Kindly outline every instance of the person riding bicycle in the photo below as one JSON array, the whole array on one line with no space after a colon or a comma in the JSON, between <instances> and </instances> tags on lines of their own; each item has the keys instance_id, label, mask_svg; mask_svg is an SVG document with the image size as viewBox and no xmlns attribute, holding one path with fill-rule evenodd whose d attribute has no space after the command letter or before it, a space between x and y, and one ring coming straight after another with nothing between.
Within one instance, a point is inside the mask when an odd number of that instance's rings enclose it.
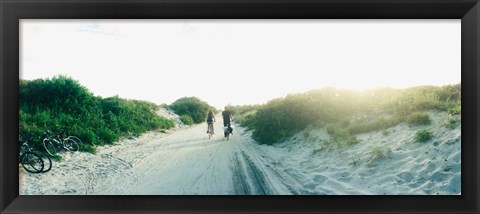
<instances>
[{"instance_id":1,"label":"person riding bicycle","mask_svg":"<svg viewBox=\"0 0 480 214\"><path fill-rule=\"evenodd\" d=\"M213 122L215 122L216 118L215 120L215 116L212 110L210 110L207 115L207 120L206 118L207 124L207 133L209 133L209 129L208 129L211 124L212 134L216 133L214 131Z\"/></svg>"},{"instance_id":2,"label":"person riding bicycle","mask_svg":"<svg viewBox=\"0 0 480 214\"><path fill-rule=\"evenodd\" d=\"M231 124L230 122L233 121L233 117L230 111L229 111L227 106L225 106L224 109L224 111L222 112L224 127L226 127L230 129L231 130L230 133L232 133Z\"/></svg>"}]
</instances>

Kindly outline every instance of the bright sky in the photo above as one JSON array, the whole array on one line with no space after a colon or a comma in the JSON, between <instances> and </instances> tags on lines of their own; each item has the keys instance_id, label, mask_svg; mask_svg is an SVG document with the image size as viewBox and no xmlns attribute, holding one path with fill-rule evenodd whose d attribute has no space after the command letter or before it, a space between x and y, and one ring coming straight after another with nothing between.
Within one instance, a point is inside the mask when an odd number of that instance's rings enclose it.
<instances>
[{"instance_id":1,"label":"bright sky","mask_svg":"<svg viewBox=\"0 0 480 214\"><path fill-rule=\"evenodd\" d=\"M123 98L147 100L160 104L165 103L169 104L182 97L195 96L219 108L229 104L257 104L291 93L332 86L362 90L380 87L402 88L419 85L442 85L460 83L461 75L461 21L457 20L30 20L20 21L21 40L20 53L20 79L48 78L61 74L74 78L96 95L107 97L117 95Z\"/></svg>"}]
</instances>

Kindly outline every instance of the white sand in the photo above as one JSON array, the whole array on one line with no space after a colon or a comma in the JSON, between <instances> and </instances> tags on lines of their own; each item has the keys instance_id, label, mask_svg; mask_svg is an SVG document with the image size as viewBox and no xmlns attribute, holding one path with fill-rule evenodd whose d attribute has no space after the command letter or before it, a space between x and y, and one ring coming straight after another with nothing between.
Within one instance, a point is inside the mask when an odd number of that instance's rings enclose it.
<instances>
[{"instance_id":1,"label":"white sand","mask_svg":"<svg viewBox=\"0 0 480 214\"><path fill-rule=\"evenodd\" d=\"M180 119L180 117L172 111L167 109L163 107L159 107L156 112L157 114L170 120L174 121L175 125L175 127L184 127L185 125Z\"/></svg>"},{"instance_id":2,"label":"white sand","mask_svg":"<svg viewBox=\"0 0 480 214\"><path fill-rule=\"evenodd\" d=\"M303 134L299 133L289 141L275 147L275 149L267 148L262 149L279 162L282 168L294 175L305 188L313 194L332 194L349 195L353 194L382 195L454 195L461 194L461 132L460 121L456 128L450 129L445 125L451 117L447 113L429 112L433 124L422 126L410 126L404 123L389 129L386 136L382 131L358 135L359 143L346 149L333 151L328 149L320 150L321 139L329 139L324 130L310 130L311 135L319 139L308 143L302 138ZM416 131L424 129L434 132L434 138L428 142L422 143L415 142L414 137ZM373 147L380 147L388 154L386 158L374 159L371 153Z\"/></svg>"},{"instance_id":3,"label":"white sand","mask_svg":"<svg viewBox=\"0 0 480 214\"><path fill-rule=\"evenodd\" d=\"M240 127L236 127L230 141L226 141L220 132L209 140L206 133L206 124L177 128L166 133L150 132L134 140L125 139L111 146L97 147L97 154L77 153L63 153L63 160L54 164L50 172L39 174L26 173L20 166L20 195L149 195L214 195L269 194L275 195L308 194L349 195L354 194L392 194L447 195L460 194L460 126L450 130L444 125L449 116L444 113L432 113L433 123L427 126L413 127L404 124L388 129L389 134L385 136L382 132L375 132L359 135L360 143L346 149L334 151L319 150L322 139L329 139L324 130L309 130L316 140L304 140L301 133L284 143L275 146L259 145L252 140L249 133ZM425 143L414 143L414 133L422 128L434 131L434 139ZM390 151L387 158L372 160L369 153L375 145ZM222 131L222 122L220 118L214 125L217 132Z\"/></svg>"}]
</instances>

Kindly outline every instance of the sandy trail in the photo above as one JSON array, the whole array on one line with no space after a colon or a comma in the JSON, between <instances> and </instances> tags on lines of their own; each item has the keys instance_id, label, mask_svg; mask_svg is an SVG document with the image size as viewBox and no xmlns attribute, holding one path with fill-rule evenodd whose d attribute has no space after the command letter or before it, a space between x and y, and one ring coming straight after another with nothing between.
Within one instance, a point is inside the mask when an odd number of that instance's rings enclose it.
<instances>
[{"instance_id":1,"label":"sandy trail","mask_svg":"<svg viewBox=\"0 0 480 214\"><path fill-rule=\"evenodd\" d=\"M222 136L223 125L220 121L213 124L217 133L209 140L206 131L206 124L202 124L191 127L180 128L170 133L151 132L133 140L123 140L116 145L111 146L99 147L96 155L83 153L63 153L64 160L60 162L55 162L51 172L42 174L26 174L20 169L21 184L20 192L27 195L46 194L129 195L225 195L248 194L279 194L287 188L280 188L267 179L262 168L265 156L261 157L259 152L248 148L255 144L242 127L235 127L234 133L228 141Z\"/></svg>"}]
</instances>

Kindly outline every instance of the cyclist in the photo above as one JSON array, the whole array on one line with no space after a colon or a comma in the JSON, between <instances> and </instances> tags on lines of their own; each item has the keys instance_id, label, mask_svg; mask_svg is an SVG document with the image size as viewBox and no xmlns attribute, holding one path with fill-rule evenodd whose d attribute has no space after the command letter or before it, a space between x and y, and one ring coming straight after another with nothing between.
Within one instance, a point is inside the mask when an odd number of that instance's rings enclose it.
<instances>
[{"instance_id":1,"label":"cyclist","mask_svg":"<svg viewBox=\"0 0 480 214\"><path fill-rule=\"evenodd\" d=\"M211 124L212 127L212 134L216 133L214 131L213 122L215 122L216 118L215 120L215 116L212 110L210 110L207 115L207 120L206 118L207 126L207 134L209 133L209 129L208 129Z\"/></svg>"},{"instance_id":2,"label":"cyclist","mask_svg":"<svg viewBox=\"0 0 480 214\"><path fill-rule=\"evenodd\" d=\"M231 127L231 123L229 122L233 121L233 117L230 111L229 111L227 106L225 106L224 109L224 111L222 112L224 127L228 128L229 130L230 128L230 132L231 134L233 130L229 127Z\"/></svg>"}]
</instances>

